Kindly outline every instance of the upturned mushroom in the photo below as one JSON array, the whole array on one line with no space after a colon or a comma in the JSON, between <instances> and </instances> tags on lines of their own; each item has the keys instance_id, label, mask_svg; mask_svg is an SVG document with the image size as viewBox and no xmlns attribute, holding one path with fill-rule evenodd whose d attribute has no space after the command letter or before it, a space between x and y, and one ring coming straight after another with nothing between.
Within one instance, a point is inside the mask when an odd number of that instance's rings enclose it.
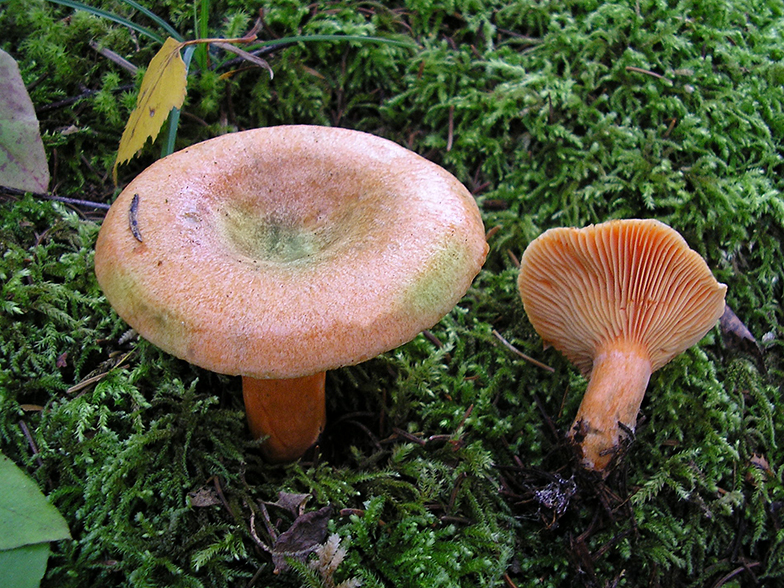
<instances>
[{"instance_id":1,"label":"upturned mushroom","mask_svg":"<svg viewBox=\"0 0 784 588\"><path fill-rule=\"evenodd\" d=\"M256 438L267 437L260 447L269 460L279 462L297 459L317 440L325 425L325 371L358 363L405 343L440 320L459 301L482 266L488 249L478 208L469 191L443 168L392 142L369 134L344 129L309 126L283 126L232 133L194 145L154 163L128 185L108 212L96 243L95 272L105 295L119 315L144 338L181 359L219 373L243 376L243 393L250 430Z\"/></svg>"},{"instance_id":2,"label":"upturned mushroom","mask_svg":"<svg viewBox=\"0 0 784 588\"><path fill-rule=\"evenodd\" d=\"M716 281L706 263L675 230L656 220L631 219L611 221L581 229L571 228L550 229L533 241L522 255L518 284L525 310L533 326L546 343L564 354L590 381L568 436L580 447L583 468L604 472L627 438L634 432L638 414L651 374L701 339L717 322L723 312L726 286Z\"/></svg>"}]
</instances>

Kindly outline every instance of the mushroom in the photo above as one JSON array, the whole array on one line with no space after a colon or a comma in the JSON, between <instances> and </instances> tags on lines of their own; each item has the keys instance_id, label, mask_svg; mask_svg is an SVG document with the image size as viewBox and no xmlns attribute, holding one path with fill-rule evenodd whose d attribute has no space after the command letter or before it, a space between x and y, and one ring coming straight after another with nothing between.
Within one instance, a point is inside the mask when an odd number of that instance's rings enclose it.
<instances>
[{"instance_id":1,"label":"mushroom","mask_svg":"<svg viewBox=\"0 0 784 588\"><path fill-rule=\"evenodd\" d=\"M590 380L568 437L580 447L583 468L600 472L605 470L628 436L633 435L638 414L651 374L701 339L716 323L723 312L726 286L716 281L705 262L675 230L658 221L633 219L611 221L581 229L569 228L550 229L531 242L521 258L518 286L525 310L533 326L547 345L551 345L566 356Z\"/></svg>"},{"instance_id":2,"label":"mushroom","mask_svg":"<svg viewBox=\"0 0 784 588\"><path fill-rule=\"evenodd\" d=\"M117 198L103 224L96 244L95 269L97 279L112 306L140 335L170 354L212 371L243 377L243 393L250 430L255 438L267 437L260 447L270 462L297 460L317 439L325 425L325 371L358 363L403 344L439 321L463 296L483 264L488 248L478 207L468 190L443 168L390 141L365 133L336 128L292 125L237 132L202 142L159 160L134 179Z\"/></svg>"}]
</instances>

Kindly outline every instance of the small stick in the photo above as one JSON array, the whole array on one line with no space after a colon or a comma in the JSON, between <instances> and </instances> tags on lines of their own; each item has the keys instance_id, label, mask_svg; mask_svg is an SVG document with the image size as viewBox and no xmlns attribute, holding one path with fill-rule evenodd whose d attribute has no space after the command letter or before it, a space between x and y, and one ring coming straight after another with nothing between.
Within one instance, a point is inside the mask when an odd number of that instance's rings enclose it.
<instances>
[{"instance_id":1,"label":"small stick","mask_svg":"<svg viewBox=\"0 0 784 588\"><path fill-rule=\"evenodd\" d=\"M500 334L497 330L493 329L492 331L493 335L499 339L504 346L525 360L534 365L550 372L556 371L551 367L523 353L515 347Z\"/></svg>"},{"instance_id":2,"label":"small stick","mask_svg":"<svg viewBox=\"0 0 784 588\"><path fill-rule=\"evenodd\" d=\"M85 388L94 383L98 382L104 378L109 374L111 370L107 371L88 378L71 387L66 390L66 393L73 394Z\"/></svg>"},{"instance_id":3,"label":"small stick","mask_svg":"<svg viewBox=\"0 0 784 588\"><path fill-rule=\"evenodd\" d=\"M255 512L251 509L250 519L249 524L249 528L251 536L254 541L258 547L271 554L271 549L260 539L257 533L255 526Z\"/></svg>"},{"instance_id":4,"label":"small stick","mask_svg":"<svg viewBox=\"0 0 784 588\"><path fill-rule=\"evenodd\" d=\"M90 39L89 44L91 48L107 59L113 62L122 68L125 69L135 76L138 71L138 67L113 51L107 48L100 47L96 41Z\"/></svg>"},{"instance_id":5,"label":"small stick","mask_svg":"<svg viewBox=\"0 0 784 588\"><path fill-rule=\"evenodd\" d=\"M239 56L244 60L252 63L268 71L271 79L274 75L271 67L267 61L258 56L234 46L232 44L220 42L214 43L214 45Z\"/></svg>"},{"instance_id":6,"label":"small stick","mask_svg":"<svg viewBox=\"0 0 784 588\"><path fill-rule=\"evenodd\" d=\"M30 447L33 453L36 457L36 460L39 466L44 466L43 462L40 456L40 452L30 431L26 424L23 420L19 420L19 426L27 440Z\"/></svg>"},{"instance_id":7,"label":"small stick","mask_svg":"<svg viewBox=\"0 0 784 588\"><path fill-rule=\"evenodd\" d=\"M424 446L428 442L404 430L394 427L392 432L399 437L401 437L411 442Z\"/></svg>"},{"instance_id":8,"label":"small stick","mask_svg":"<svg viewBox=\"0 0 784 588\"><path fill-rule=\"evenodd\" d=\"M49 193L38 193L34 192L32 196L49 200L56 201L75 206L98 208L108 210L111 205L103 203L57 196ZM0 189L4 192L15 195L23 195L27 192L18 189L5 186L0 186Z\"/></svg>"},{"instance_id":9,"label":"small stick","mask_svg":"<svg viewBox=\"0 0 784 588\"><path fill-rule=\"evenodd\" d=\"M541 400L535 392L533 397L537 406L549 429L553 437L557 441L559 441L561 437L555 424L547 412Z\"/></svg>"},{"instance_id":10,"label":"small stick","mask_svg":"<svg viewBox=\"0 0 784 588\"><path fill-rule=\"evenodd\" d=\"M452 492L451 491L449 502L446 508L447 512L452 512L457 499L458 492L462 484L467 477L467 473L463 472L458 475L457 479L455 482Z\"/></svg>"},{"instance_id":11,"label":"small stick","mask_svg":"<svg viewBox=\"0 0 784 588\"><path fill-rule=\"evenodd\" d=\"M81 94L60 100L40 107L36 109L36 113L40 113L68 106L94 95L99 91L95 90L91 90L87 89ZM135 84L127 84L113 89L112 93L126 92L135 89Z\"/></svg>"},{"instance_id":12,"label":"small stick","mask_svg":"<svg viewBox=\"0 0 784 588\"><path fill-rule=\"evenodd\" d=\"M633 66L627 66L624 68L628 71L645 74L665 81L672 82L665 76L646 69Z\"/></svg>"},{"instance_id":13,"label":"small stick","mask_svg":"<svg viewBox=\"0 0 784 588\"><path fill-rule=\"evenodd\" d=\"M676 125L678 121L677 117L674 117L671 121L668 127L663 136L664 138L668 138L672 132Z\"/></svg>"},{"instance_id":14,"label":"small stick","mask_svg":"<svg viewBox=\"0 0 784 588\"><path fill-rule=\"evenodd\" d=\"M454 133L454 105L450 105L448 111L448 135L446 149L447 152L451 151L453 145Z\"/></svg>"},{"instance_id":15,"label":"small stick","mask_svg":"<svg viewBox=\"0 0 784 588\"><path fill-rule=\"evenodd\" d=\"M66 390L66 394L72 394L79 391L88 386L99 381L108 375L112 371L116 369L126 368L129 365L123 363L133 354L135 350L131 350L123 356L120 360L115 363L115 365L106 371L87 378L74 385Z\"/></svg>"},{"instance_id":16,"label":"small stick","mask_svg":"<svg viewBox=\"0 0 784 588\"><path fill-rule=\"evenodd\" d=\"M443 344L430 330L426 329L421 332L425 338L432 343L439 349L443 348Z\"/></svg>"},{"instance_id":17,"label":"small stick","mask_svg":"<svg viewBox=\"0 0 784 588\"><path fill-rule=\"evenodd\" d=\"M502 229L502 225L496 225L491 228L491 229L487 231L485 238L487 241Z\"/></svg>"},{"instance_id":18,"label":"small stick","mask_svg":"<svg viewBox=\"0 0 784 588\"><path fill-rule=\"evenodd\" d=\"M217 475L213 477L213 482L217 495L229 514L234 514L227 501L222 490L220 483L219 477Z\"/></svg>"}]
</instances>

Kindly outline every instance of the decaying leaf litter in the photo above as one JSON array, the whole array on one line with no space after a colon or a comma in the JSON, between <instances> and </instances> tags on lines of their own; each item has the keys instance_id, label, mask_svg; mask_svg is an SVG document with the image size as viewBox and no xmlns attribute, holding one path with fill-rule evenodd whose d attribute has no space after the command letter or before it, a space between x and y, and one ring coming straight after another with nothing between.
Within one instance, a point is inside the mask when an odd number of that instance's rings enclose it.
<instances>
[{"instance_id":1,"label":"decaying leaf litter","mask_svg":"<svg viewBox=\"0 0 784 588\"><path fill-rule=\"evenodd\" d=\"M196 371L123 334L127 328L110 313L90 274L90 254L97 228L71 212L14 194L3 206L3 355L3 450L32 474L72 524L75 541L58 545L45 583L80 586L78 579L129 585L262 585L273 581L271 557L253 541L249 523L281 490L311 495L307 510L335 507L328 533L337 532L347 553L336 572L339 581L361 578L365 585L527 585L533 577L548 585L748 584L780 577L780 418L774 407L780 393L781 205L779 43L774 33L782 16L771 5L583 3L446 6L417 3L391 8L265 6L263 31L271 36L323 33L409 35L421 45L417 50L336 44L294 45L267 56L276 78L244 72L225 80L205 69L191 79L177 137L178 147L234 129L297 122L351 127L380 134L426 155L456 174L476 195L489 232L490 258L469 294L443 322L397 352L332 376L334 425L309 459L284 469L264 466L244 440L235 381ZM728 302L759 348L748 348L749 337L738 327L715 331L652 380L657 399L646 403L623 463L601 484L575 469L564 437L586 382L555 353L543 350L514 293L515 264L527 244L548 227L583 225L620 217L654 217L676 227L729 287ZM135 96L114 90L134 81L102 59L85 59L93 35L141 67L161 46L141 44L112 24L40 3L29 16L6 8L1 17L11 33L2 48L17 58L37 109L85 93L72 74L83 71L93 94L40 116L57 196L110 202L117 141ZM238 38L251 29L254 14L229 3L211 6L213 37ZM113 354L120 358L134 349L135 355L74 396L65 394ZM224 496L219 505L189 507L187 495L210 483ZM273 577L280 585L326 582L295 561L292 572ZM124 183L159 156L153 144L123 170ZM493 330L517 349L555 369L550 373L526 363L504 346ZM62 63L42 57L44 47L77 47L86 51L61 51ZM194 15L170 14L185 33ZM33 35L42 26L58 35Z\"/></svg>"}]
</instances>

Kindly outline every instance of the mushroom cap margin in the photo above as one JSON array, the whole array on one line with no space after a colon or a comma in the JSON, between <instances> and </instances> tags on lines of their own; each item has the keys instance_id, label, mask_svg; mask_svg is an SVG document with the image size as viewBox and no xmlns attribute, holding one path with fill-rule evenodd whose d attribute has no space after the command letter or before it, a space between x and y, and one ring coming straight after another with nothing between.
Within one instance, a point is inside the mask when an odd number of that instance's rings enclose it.
<instances>
[{"instance_id":1,"label":"mushroom cap margin","mask_svg":"<svg viewBox=\"0 0 784 588\"><path fill-rule=\"evenodd\" d=\"M104 293L119 315L145 338L171 354L214 372L263 378L292 378L358 363L400 345L440 320L462 297L483 265L488 250L480 213L470 192L445 169L390 141L365 133L336 128L295 125L242 131L205 141L157 161L131 182L116 200L103 223L96 246L95 271ZM134 214L141 242L130 231L129 216L134 195L138 204Z\"/></svg>"}]
</instances>

